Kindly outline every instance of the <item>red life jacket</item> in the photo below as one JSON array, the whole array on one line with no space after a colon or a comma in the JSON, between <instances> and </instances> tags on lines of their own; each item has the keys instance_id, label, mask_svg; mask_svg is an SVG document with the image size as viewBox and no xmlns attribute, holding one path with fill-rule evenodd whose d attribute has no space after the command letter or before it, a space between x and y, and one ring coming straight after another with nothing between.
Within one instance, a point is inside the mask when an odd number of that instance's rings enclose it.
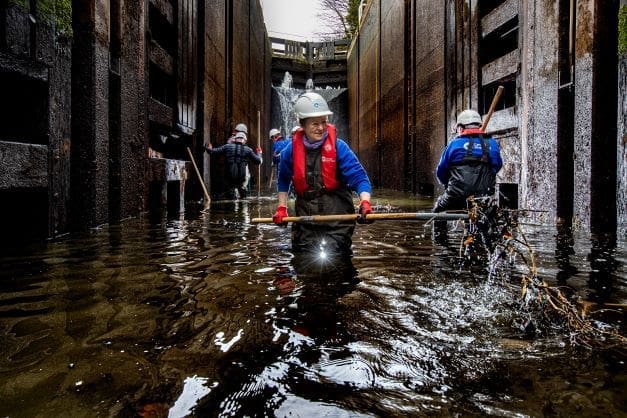
<instances>
[{"instance_id":1,"label":"red life jacket","mask_svg":"<svg viewBox=\"0 0 627 418\"><path fill-rule=\"evenodd\" d=\"M484 135L485 133L485 131L483 129L479 128L470 128L466 129L462 129L461 134L460 132L459 136L465 136L480 135Z\"/></svg>"},{"instance_id":2,"label":"red life jacket","mask_svg":"<svg viewBox=\"0 0 627 418\"><path fill-rule=\"evenodd\" d=\"M338 189L340 184L336 177L337 160L336 143L336 131L335 126L331 124L327 124L327 129L328 135L322 147L321 156L321 162L322 178L325 191L332 191ZM311 187L307 184L305 170L306 172L306 150L304 144L304 130L300 129L294 133L292 142L293 164L293 180L295 192L301 197L305 191L312 191Z\"/></svg>"}]
</instances>

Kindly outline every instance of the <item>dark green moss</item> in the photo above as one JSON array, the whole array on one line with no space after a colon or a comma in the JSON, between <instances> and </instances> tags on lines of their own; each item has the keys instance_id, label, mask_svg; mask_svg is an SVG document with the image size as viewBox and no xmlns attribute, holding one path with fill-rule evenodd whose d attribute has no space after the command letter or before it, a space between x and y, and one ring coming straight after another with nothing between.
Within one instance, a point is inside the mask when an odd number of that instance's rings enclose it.
<instances>
[{"instance_id":1,"label":"dark green moss","mask_svg":"<svg viewBox=\"0 0 627 418\"><path fill-rule=\"evenodd\" d=\"M56 28L57 32L70 36L72 32L72 15L71 0L37 0L37 19L42 22L48 24L54 23ZM9 4L17 6L25 10L30 10L30 4L29 0L8 0Z\"/></svg>"},{"instance_id":2,"label":"dark green moss","mask_svg":"<svg viewBox=\"0 0 627 418\"><path fill-rule=\"evenodd\" d=\"M71 36L72 32L72 11L71 0L56 0L54 13L56 18L57 26L58 31L65 33L66 35Z\"/></svg>"},{"instance_id":3,"label":"dark green moss","mask_svg":"<svg viewBox=\"0 0 627 418\"><path fill-rule=\"evenodd\" d=\"M27 0L9 0L8 3L11 4L18 6L24 9L28 9L29 1Z\"/></svg>"}]
</instances>

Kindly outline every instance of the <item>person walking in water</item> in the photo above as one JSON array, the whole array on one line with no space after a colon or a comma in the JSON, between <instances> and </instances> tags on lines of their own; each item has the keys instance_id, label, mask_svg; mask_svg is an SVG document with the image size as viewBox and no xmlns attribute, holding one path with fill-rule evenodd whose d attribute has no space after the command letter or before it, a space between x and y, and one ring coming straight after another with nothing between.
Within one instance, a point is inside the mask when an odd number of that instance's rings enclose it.
<instances>
[{"instance_id":1,"label":"person walking in water","mask_svg":"<svg viewBox=\"0 0 627 418\"><path fill-rule=\"evenodd\" d=\"M288 140L282 136L278 129L272 128L269 133L270 140L272 141L272 163L273 171L274 169L277 173L278 178L278 167L280 160L280 154L287 144Z\"/></svg>"},{"instance_id":2,"label":"person walking in water","mask_svg":"<svg viewBox=\"0 0 627 418\"><path fill-rule=\"evenodd\" d=\"M437 199L432 212L439 212L455 209L466 209L466 199L471 196L486 196L494 194L496 183L496 176L503 164L498 143L492 137L486 137L485 132L481 129L482 119L478 112L467 108L458 115L456 123L456 131L457 135L444 150L436 169L436 176L439 182L445 186L445 192Z\"/></svg>"},{"instance_id":3,"label":"person walking in water","mask_svg":"<svg viewBox=\"0 0 627 418\"><path fill-rule=\"evenodd\" d=\"M280 154L283 149L288 143L287 139L283 137L278 129L270 129L269 136L272 142L273 140L272 153L272 165L278 168L278 164L280 160Z\"/></svg>"},{"instance_id":4,"label":"person walking in water","mask_svg":"<svg viewBox=\"0 0 627 418\"><path fill-rule=\"evenodd\" d=\"M231 136L227 139L226 143L234 143L236 134L241 132L245 134L243 143L246 144L247 140L248 132L247 126L244 122L239 122L235 127L232 132ZM245 180L242 187L247 193L249 189L249 181L251 177L250 172L248 164L245 169L246 174L245 176Z\"/></svg>"},{"instance_id":5,"label":"person walking in water","mask_svg":"<svg viewBox=\"0 0 627 418\"><path fill-rule=\"evenodd\" d=\"M294 106L295 113L301 127L293 135L292 141L287 143L280 156L278 176L278 206L272 220L276 225L285 225L283 219L288 216L287 204L289 186L293 181L296 197L294 204L296 216L343 214L354 214L353 191L360 198L358 223L366 223L366 215L373 212L370 202L372 187L366 171L346 142L336 136L335 126L327 121L327 117L333 114L324 98L317 93L307 92L299 97ZM294 252L304 252L313 251L319 254L323 249L326 255L351 256L352 236L355 226L355 221L326 222L324 223L292 223L292 248Z\"/></svg>"},{"instance_id":6,"label":"person walking in water","mask_svg":"<svg viewBox=\"0 0 627 418\"><path fill-rule=\"evenodd\" d=\"M257 147L256 152L246 145L246 134L242 132L237 132L233 138L233 142L225 144L217 148L213 148L211 143L205 143L205 151L210 154L224 154L226 159L225 171L225 185L230 198L234 199L247 197L247 190L245 186L247 169L249 162L258 165L262 163L262 152L261 148Z\"/></svg>"}]
</instances>

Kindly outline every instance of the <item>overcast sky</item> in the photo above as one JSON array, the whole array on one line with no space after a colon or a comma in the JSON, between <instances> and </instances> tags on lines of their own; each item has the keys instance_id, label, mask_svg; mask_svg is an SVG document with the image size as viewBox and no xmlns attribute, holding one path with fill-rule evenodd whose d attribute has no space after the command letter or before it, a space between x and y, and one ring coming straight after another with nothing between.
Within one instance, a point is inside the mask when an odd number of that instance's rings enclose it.
<instances>
[{"instance_id":1,"label":"overcast sky","mask_svg":"<svg viewBox=\"0 0 627 418\"><path fill-rule=\"evenodd\" d=\"M314 34L317 31L316 26L319 4L318 0L260 0L262 7L267 30L269 36L302 41L313 41L318 39Z\"/></svg>"}]
</instances>

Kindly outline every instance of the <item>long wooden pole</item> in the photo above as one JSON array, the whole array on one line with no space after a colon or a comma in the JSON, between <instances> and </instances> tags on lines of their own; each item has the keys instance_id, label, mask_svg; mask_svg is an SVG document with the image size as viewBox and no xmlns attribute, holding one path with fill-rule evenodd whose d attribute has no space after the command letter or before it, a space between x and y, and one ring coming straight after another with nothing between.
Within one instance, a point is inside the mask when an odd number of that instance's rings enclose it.
<instances>
[{"instance_id":1,"label":"long wooden pole","mask_svg":"<svg viewBox=\"0 0 627 418\"><path fill-rule=\"evenodd\" d=\"M260 125L261 121L260 115L260 111L258 109L257 114L257 147L261 149L261 129ZM258 199L260 198L261 190L261 164L259 164L258 167L258 178L257 182L258 188Z\"/></svg>"},{"instance_id":2,"label":"long wooden pole","mask_svg":"<svg viewBox=\"0 0 627 418\"><path fill-rule=\"evenodd\" d=\"M209 205L211 199L204 183L204 181L201 175L194 158L189 147L186 147L187 151L192 163L193 163L194 168L197 175L205 196L205 206Z\"/></svg>"},{"instance_id":3,"label":"long wooden pole","mask_svg":"<svg viewBox=\"0 0 627 418\"><path fill-rule=\"evenodd\" d=\"M440 213L418 212L410 212L408 213L375 213L366 215L366 220L461 220L469 218L467 213ZM360 216L357 214L341 214L339 215L317 215L311 216L289 217L282 218L284 222L305 223L318 223L340 221L351 221L355 220ZM272 218L253 218L250 223L273 223Z\"/></svg>"},{"instance_id":4,"label":"long wooden pole","mask_svg":"<svg viewBox=\"0 0 627 418\"><path fill-rule=\"evenodd\" d=\"M271 174L270 179L268 184L268 188L271 192L272 188L273 176L275 169L275 168L271 166Z\"/></svg>"},{"instance_id":5,"label":"long wooden pole","mask_svg":"<svg viewBox=\"0 0 627 418\"><path fill-rule=\"evenodd\" d=\"M485 132L486 129L491 118L493 114L504 89L502 85L498 87L488 112L485 118L481 127L481 129Z\"/></svg>"}]
</instances>

